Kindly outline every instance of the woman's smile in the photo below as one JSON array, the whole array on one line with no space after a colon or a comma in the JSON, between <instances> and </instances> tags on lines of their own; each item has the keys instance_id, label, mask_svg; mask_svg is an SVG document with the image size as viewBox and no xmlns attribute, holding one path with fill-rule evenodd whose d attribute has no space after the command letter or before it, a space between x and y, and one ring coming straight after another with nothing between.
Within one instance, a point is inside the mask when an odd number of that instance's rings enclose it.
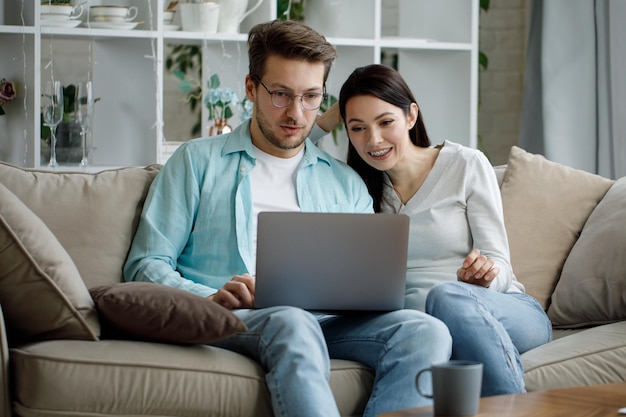
<instances>
[{"instance_id":1,"label":"woman's smile","mask_svg":"<svg viewBox=\"0 0 626 417\"><path fill-rule=\"evenodd\" d=\"M381 150L370 151L367 153L375 159L382 159L390 153L392 149L392 147L388 147L390 148L379 149Z\"/></svg>"}]
</instances>

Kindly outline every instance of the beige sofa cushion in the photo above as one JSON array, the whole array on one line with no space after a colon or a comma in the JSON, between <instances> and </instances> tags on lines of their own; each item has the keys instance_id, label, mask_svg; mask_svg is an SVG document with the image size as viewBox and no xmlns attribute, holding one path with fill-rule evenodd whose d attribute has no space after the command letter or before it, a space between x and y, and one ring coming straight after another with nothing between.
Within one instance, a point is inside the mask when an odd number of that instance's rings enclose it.
<instances>
[{"instance_id":1,"label":"beige sofa cushion","mask_svg":"<svg viewBox=\"0 0 626 417\"><path fill-rule=\"evenodd\" d=\"M101 332L94 304L76 267L67 253L52 233L35 214L24 205L20 199L0 183L0 266L0 299L6 322L9 341L12 345L29 342L53 339L78 339L97 340Z\"/></svg>"},{"instance_id":2,"label":"beige sofa cushion","mask_svg":"<svg viewBox=\"0 0 626 417\"><path fill-rule=\"evenodd\" d=\"M626 319L626 177L622 177L612 186L591 214L578 239L565 262L562 273L551 299L548 315L555 327L583 327L609 323Z\"/></svg>"},{"instance_id":3,"label":"beige sofa cushion","mask_svg":"<svg viewBox=\"0 0 626 417\"><path fill-rule=\"evenodd\" d=\"M159 284L144 282L126 282L90 288L89 292L94 300L103 325L103 337L125 338L177 344L209 343L247 330L245 323L231 311L212 301L186 291Z\"/></svg>"},{"instance_id":4,"label":"beige sofa cushion","mask_svg":"<svg viewBox=\"0 0 626 417\"><path fill-rule=\"evenodd\" d=\"M97 285L109 284L122 281L122 270L127 254L149 186L159 170L159 166L151 166L144 168L125 168L94 173L57 173L20 168L0 162L0 181L23 201L49 228L72 258L88 288Z\"/></svg>"},{"instance_id":5,"label":"beige sofa cushion","mask_svg":"<svg viewBox=\"0 0 626 417\"><path fill-rule=\"evenodd\" d=\"M237 353L205 345L177 345L115 340L102 340L98 342L68 341L44 342L12 349L11 356L15 372L14 395L15 412L23 417L39 417L43 415L137 416L180 416L183 409L188 417L223 416L254 417L272 417L270 396L265 383L266 374L258 363ZM372 388L374 376L372 371L363 365L351 361L331 360L330 385L342 416L361 416ZM33 381L59 381L63 384L39 384L39 389L32 390Z\"/></svg>"},{"instance_id":6,"label":"beige sofa cushion","mask_svg":"<svg viewBox=\"0 0 626 417\"><path fill-rule=\"evenodd\" d=\"M527 391L532 391L619 382L624 382L626 373L626 320L580 331L553 341L524 353L521 357L525 372L524 376Z\"/></svg>"},{"instance_id":7,"label":"beige sofa cushion","mask_svg":"<svg viewBox=\"0 0 626 417\"><path fill-rule=\"evenodd\" d=\"M512 266L518 280L524 284L528 293L536 298L546 310L549 306L550 298L560 275L564 263L587 219L614 181L592 174L549 161L540 155L534 155L514 146L511 150L501 189L504 212L505 224L510 244Z\"/></svg>"}]
</instances>

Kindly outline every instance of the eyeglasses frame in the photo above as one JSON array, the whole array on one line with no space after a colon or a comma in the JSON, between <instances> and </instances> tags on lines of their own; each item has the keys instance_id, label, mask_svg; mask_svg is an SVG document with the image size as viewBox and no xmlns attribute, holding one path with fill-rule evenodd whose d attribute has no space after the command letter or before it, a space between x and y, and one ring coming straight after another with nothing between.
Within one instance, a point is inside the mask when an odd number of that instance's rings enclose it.
<instances>
[{"instance_id":1,"label":"eyeglasses frame","mask_svg":"<svg viewBox=\"0 0 626 417\"><path fill-rule=\"evenodd\" d=\"M322 98L319 105L315 108L308 109L310 108L305 107L303 99L304 95L312 93L307 93L298 95L290 93L291 98L288 104L283 106L276 105L273 100L274 94L278 90L270 90L261 80L258 76L252 77L261 85L262 85L267 92L270 96L270 100L273 106L277 108L286 108L292 105L295 101L295 97L300 97L300 103L303 109L308 111L312 111L319 110L324 102L328 97L326 91L325 85L323 93L313 93L314 94L320 94Z\"/></svg>"}]
</instances>

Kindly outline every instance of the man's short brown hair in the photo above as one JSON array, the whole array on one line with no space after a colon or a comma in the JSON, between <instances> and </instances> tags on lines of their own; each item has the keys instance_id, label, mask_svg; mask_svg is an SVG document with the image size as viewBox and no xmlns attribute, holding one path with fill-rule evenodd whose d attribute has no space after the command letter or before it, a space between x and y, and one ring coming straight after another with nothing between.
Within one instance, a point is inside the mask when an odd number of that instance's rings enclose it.
<instances>
[{"instance_id":1,"label":"man's short brown hair","mask_svg":"<svg viewBox=\"0 0 626 417\"><path fill-rule=\"evenodd\" d=\"M269 56L274 55L289 59L304 60L308 62L322 62L325 68L324 75L324 84L329 76L331 67L337 55L335 48L327 41L325 37L301 22L275 20L270 22L258 24L250 30L248 37L249 73L254 81L261 79L265 71L265 62Z\"/></svg>"}]
</instances>

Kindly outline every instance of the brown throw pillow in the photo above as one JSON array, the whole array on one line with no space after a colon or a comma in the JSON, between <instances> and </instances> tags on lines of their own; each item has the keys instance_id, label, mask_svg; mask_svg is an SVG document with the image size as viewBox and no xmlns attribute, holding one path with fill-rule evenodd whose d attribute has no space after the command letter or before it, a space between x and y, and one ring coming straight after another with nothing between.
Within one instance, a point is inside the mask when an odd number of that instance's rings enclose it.
<instances>
[{"instance_id":1,"label":"brown throw pillow","mask_svg":"<svg viewBox=\"0 0 626 417\"><path fill-rule=\"evenodd\" d=\"M512 267L519 281L525 286L528 293L536 298L546 310L549 306L550 298L558 280L565 260L577 239L588 217L614 181L581 170L577 170L551 161L540 155L534 155L514 146L511 150L507 167L501 188L505 223L510 245Z\"/></svg>"},{"instance_id":2,"label":"brown throw pillow","mask_svg":"<svg viewBox=\"0 0 626 417\"><path fill-rule=\"evenodd\" d=\"M5 318L10 345L53 339L69 339L98 340L100 333L100 327L95 307L86 287L73 261L54 235L38 217L10 191L0 183L0 302Z\"/></svg>"},{"instance_id":3,"label":"brown throw pillow","mask_svg":"<svg viewBox=\"0 0 626 417\"><path fill-rule=\"evenodd\" d=\"M614 184L591 214L570 254L565 262L562 274L552 296L552 302L548 311L548 316L556 328L571 328L591 326L626 320L626 246L626 177L622 177Z\"/></svg>"},{"instance_id":4,"label":"brown throw pillow","mask_svg":"<svg viewBox=\"0 0 626 417\"><path fill-rule=\"evenodd\" d=\"M166 343L186 344L209 343L247 330L246 324L234 314L220 305L205 298L186 291L159 284L143 282L126 282L110 285L105 285L92 288L89 291L100 315L103 337L116 338L126 338Z\"/></svg>"}]
</instances>

